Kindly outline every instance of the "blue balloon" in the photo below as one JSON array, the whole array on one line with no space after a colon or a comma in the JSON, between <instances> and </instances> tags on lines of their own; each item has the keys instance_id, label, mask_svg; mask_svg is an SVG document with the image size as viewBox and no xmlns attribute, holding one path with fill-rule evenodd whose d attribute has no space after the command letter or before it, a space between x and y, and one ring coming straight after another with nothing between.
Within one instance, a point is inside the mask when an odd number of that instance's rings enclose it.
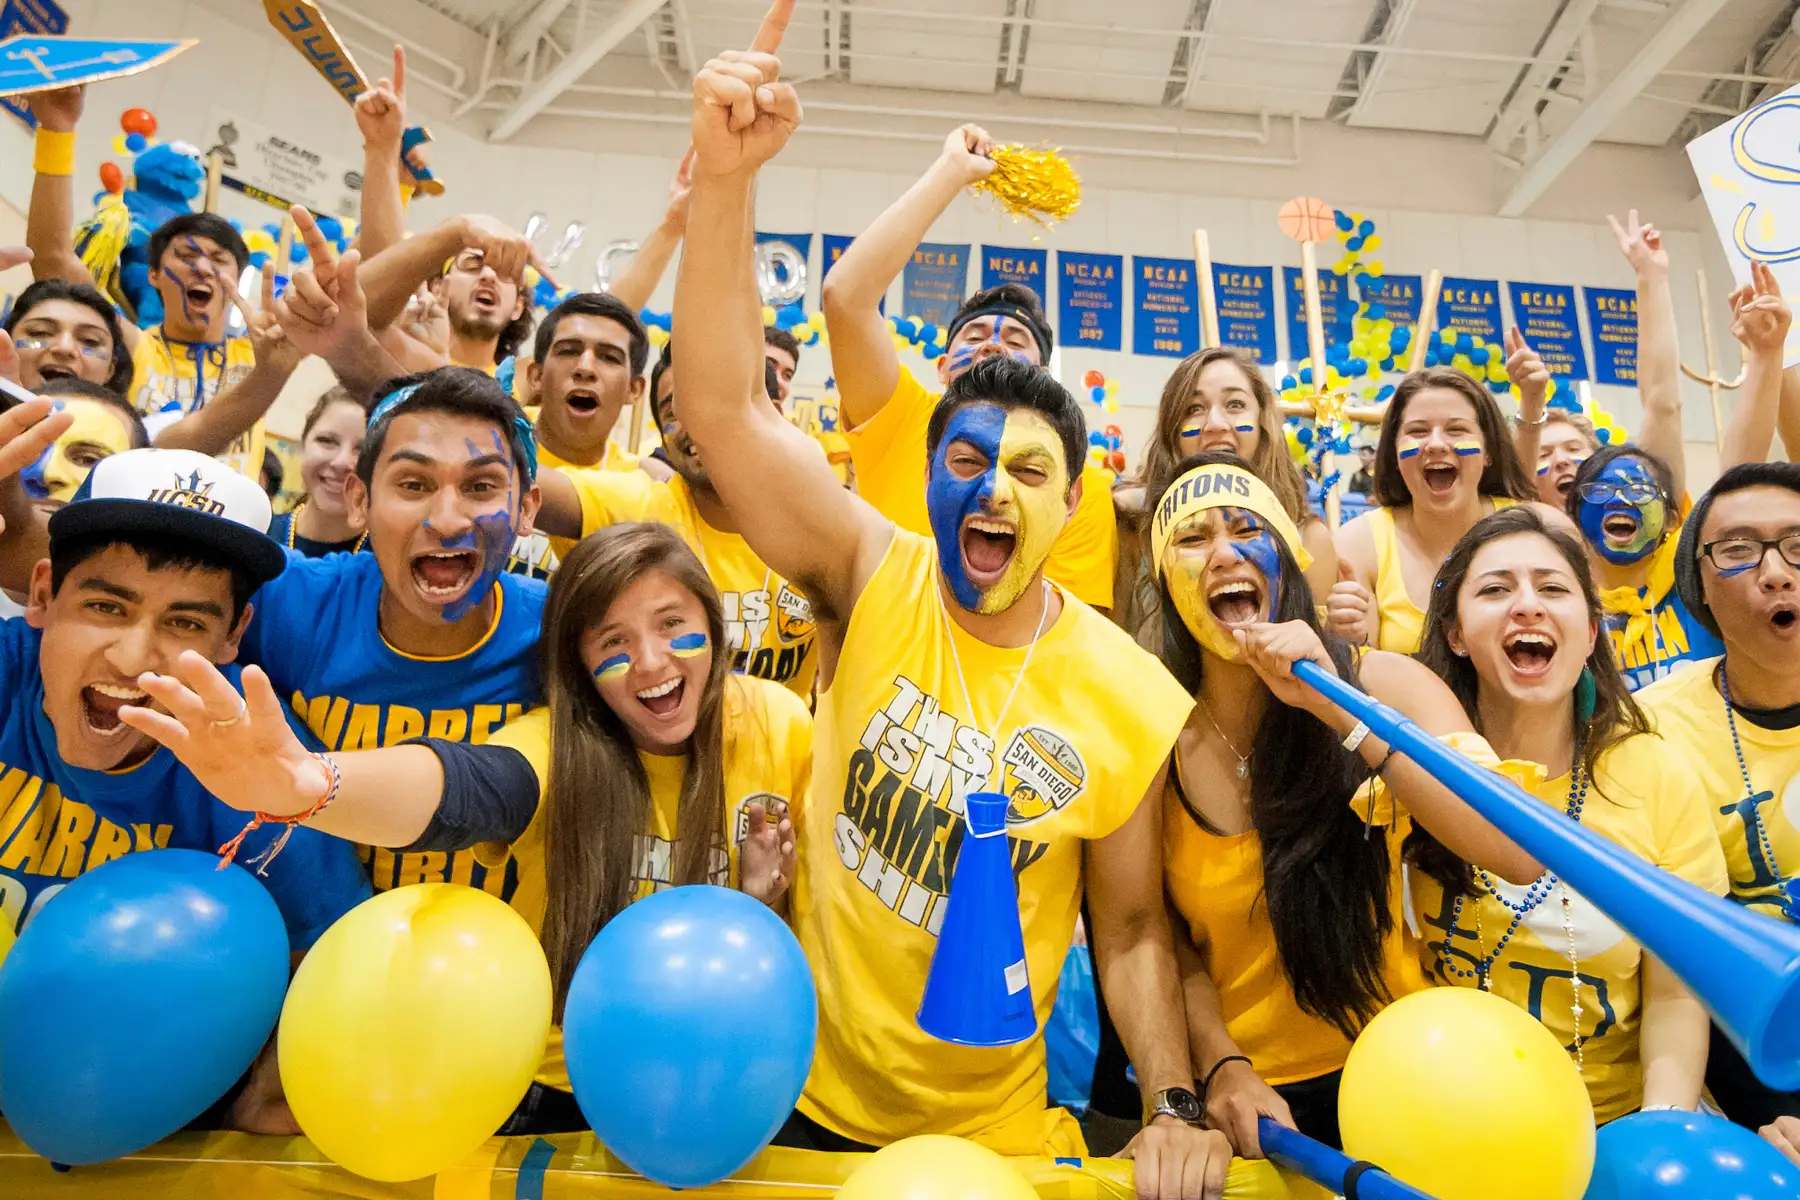
<instances>
[{"instance_id":1,"label":"blue balloon","mask_svg":"<svg viewBox=\"0 0 1800 1200\"><path fill-rule=\"evenodd\" d=\"M1411 343L1412 331L1410 327L1399 327L1394 329L1389 343L1392 348L1397 351L1403 350Z\"/></svg>"},{"instance_id":2,"label":"blue balloon","mask_svg":"<svg viewBox=\"0 0 1800 1200\"><path fill-rule=\"evenodd\" d=\"M1313 382L1313 369L1309 366L1301 368L1299 375L1299 381L1302 386L1310 386Z\"/></svg>"},{"instance_id":3,"label":"blue balloon","mask_svg":"<svg viewBox=\"0 0 1800 1200\"><path fill-rule=\"evenodd\" d=\"M1467 351L1472 365L1477 366L1484 366L1489 362L1490 352L1487 346L1477 346Z\"/></svg>"},{"instance_id":4,"label":"blue balloon","mask_svg":"<svg viewBox=\"0 0 1800 1200\"><path fill-rule=\"evenodd\" d=\"M1396 390L1396 385L1388 384L1383 384L1377 393L1377 401L1385 400L1394 394Z\"/></svg>"},{"instance_id":5,"label":"blue balloon","mask_svg":"<svg viewBox=\"0 0 1800 1200\"><path fill-rule=\"evenodd\" d=\"M1349 360L1348 364L1348 373L1353 377L1360 377L1367 374L1369 365L1366 359L1360 357L1356 357Z\"/></svg>"},{"instance_id":6,"label":"blue balloon","mask_svg":"<svg viewBox=\"0 0 1800 1200\"><path fill-rule=\"evenodd\" d=\"M1424 365L1427 368L1433 368L1439 366L1439 358L1435 349L1428 349L1425 356Z\"/></svg>"},{"instance_id":7,"label":"blue balloon","mask_svg":"<svg viewBox=\"0 0 1800 1200\"><path fill-rule=\"evenodd\" d=\"M1375 223L1371 220L1366 219L1361 222L1356 231L1360 236L1365 238L1375 233Z\"/></svg>"},{"instance_id":8,"label":"blue balloon","mask_svg":"<svg viewBox=\"0 0 1800 1200\"><path fill-rule=\"evenodd\" d=\"M1359 252L1362 248L1365 240L1360 236L1353 236L1346 240L1345 247L1347 251L1353 252Z\"/></svg>"},{"instance_id":9,"label":"blue balloon","mask_svg":"<svg viewBox=\"0 0 1800 1200\"><path fill-rule=\"evenodd\" d=\"M1292 375L1284 375L1281 380L1278 390L1283 392L1291 390L1298 386L1298 380Z\"/></svg>"},{"instance_id":10,"label":"blue balloon","mask_svg":"<svg viewBox=\"0 0 1800 1200\"><path fill-rule=\"evenodd\" d=\"M735 890L697 884L656 893L629 906L602 928L583 956L568 990L563 1024L566 1065L577 1101L599 1139L633 1170L669 1188L709 1186L741 1168L767 1145L791 1113L809 1072L817 1030L817 1001L807 960L788 926L762 903Z\"/></svg>"},{"instance_id":11,"label":"blue balloon","mask_svg":"<svg viewBox=\"0 0 1800 1200\"><path fill-rule=\"evenodd\" d=\"M1098 431L1090 431L1087 439L1090 446L1105 448L1107 440L1104 434Z\"/></svg>"},{"instance_id":12,"label":"blue balloon","mask_svg":"<svg viewBox=\"0 0 1800 1200\"><path fill-rule=\"evenodd\" d=\"M1334 223L1338 229L1347 232L1352 230L1355 226L1349 214L1341 210L1334 210Z\"/></svg>"},{"instance_id":13,"label":"blue balloon","mask_svg":"<svg viewBox=\"0 0 1800 1200\"><path fill-rule=\"evenodd\" d=\"M1466 332L1459 332L1456 336L1454 345L1457 352L1467 354L1473 347L1473 336Z\"/></svg>"},{"instance_id":14,"label":"blue balloon","mask_svg":"<svg viewBox=\"0 0 1800 1200\"><path fill-rule=\"evenodd\" d=\"M1310 447L1314 440L1314 431L1312 427L1308 426L1299 429L1296 433L1296 439L1298 443L1304 447Z\"/></svg>"},{"instance_id":15,"label":"blue balloon","mask_svg":"<svg viewBox=\"0 0 1800 1200\"><path fill-rule=\"evenodd\" d=\"M145 151L149 145L148 139L143 134L134 132L126 135L125 140L125 145L128 152L135 154Z\"/></svg>"},{"instance_id":16,"label":"blue balloon","mask_svg":"<svg viewBox=\"0 0 1800 1200\"><path fill-rule=\"evenodd\" d=\"M288 979L289 942L281 914L267 891L242 866L219 870L217 856L188 849L128 854L74 879L31 919L0 971L0 1106L15 1132L36 1152L57 1163L82 1166L129 1155L177 1131L205 1111L248 1069L276 1024Z\"/></svg>"},{"instance_id":17,"label":"blue balloon","mask_svg":"<svg viewBox=\"0 0 1800 1200\"><path fill-rule=\"evenodd\" d=\"M1380 303L1371 303L1368 308L1367 315L1370 320L1381 320L1385 318L1385 305Z\"/></svg>"},{"instance_id":18,"label":"blue balloon","mask_svg":"<svg viewBox=\"0 0 1800 1200\"><path fill-rule=\"evenodd\" d=\"M305 246L300 240L296 239L290 246L289 259L291 264L300 264L306 262L308 258L308 253Z\"/></svg>"},{"instance_id":19,"label":"blue balloon","mask_svg":"<svg viewBox=\"0 0 1800 1200\"><path fill-rule=\"evenodd\" d=\"M919 338L922 343L934 343L938 340L940 331L938 325L926 321L919 329Z\"/></svg>"},{"instance_id":20,"label":"blue balloon","mask_svg":"<svg viewBox=\"0 0 1800 1200\"><path fill-rule=\"evenodd\" d=\"M1800 1170L1755 1133L1718 1117L1686 1111L1638 1112L1603 1125L1597 1136L1595 1168L1583 1200L1647 1200L1710 1197L1733 1200L1791 1200L1800 1193Z\"/></svg>"},{"instance_id":21,"label":"blue balloon","mask_svg":"<svg viewBox=\"0 0 1800 1200\"><path fill-rule=\"evenodd\" d=\"M1089 390L1089 399L1096 404L1101 403L1105 400L1105 389L1103 385L1094 385Z\"/></svg>"}]
</instances>

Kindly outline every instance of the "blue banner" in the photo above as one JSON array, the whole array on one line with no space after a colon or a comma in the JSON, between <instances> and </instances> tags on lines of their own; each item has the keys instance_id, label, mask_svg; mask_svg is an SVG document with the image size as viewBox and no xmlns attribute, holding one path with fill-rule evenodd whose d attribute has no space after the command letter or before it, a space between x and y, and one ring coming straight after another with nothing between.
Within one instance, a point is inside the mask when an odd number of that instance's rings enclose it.
<instances>
[{"instance_id":1,"label":"blue banner","mask_svg":"<svg viewBox=\"0 0 1800 1200\"><path fill-rule=\"evenodd\" d=\"M1059 340L1065 345L1091 349L1118 351L1122 349L1123 276L1124 261L1122 256L1058 251L1059 293Z\"/></svg>"},{"instance_id":2,"label":"blue banner","mask_svg":"<svg viewBox=\"0 0 1800 1200\"><path fill-rule=\"evenodd\" d=\"M754 234L755 244L780 243L790 248L799 256L800 264L798 271L799 295L776 306L776 325L785 328L804 319L809 281L810 254L813 237L811 233L799 234L768 233L759 231ZM785 288L796 282L787 274L787 264L777 264L777 284ZM768 287L762 287L764 304L774 304ZM759 288L762 283L759 270Z\"/></svg>"},{"instance_id":3,"label":"blue banner","mask_svg":"<svg viewBox=\"0 0 1800 1200\"><path fill-rule=\"evenodd\" d=\"M1581 338L1573 286L1513 282L1508 284L1514 324L1520 328L1526 341L1543 360L1553 377L1585 380L1589 377L1585 353Z\"/></svg>"},{"instance_id":4,"label":"blue banner","mask_svg":"<svg viewBox=\"0 0 1800 1200\"><path fill-rule=\"evenodd\" d=\"M1041 305L1048 306L1047 269L1048 251L1043 249L1019 249L991 246L982 246L981 286L983 290L1009 283L1018 284L1031 290L1038 298Z\"/></svg>"},{"instance_id":5,"label":"blue banner","mask_svg":"<svg viewBox=\"0 0 1800 1200\"><path fill-rule=\"evenodd\" d=\"M7 0L0 10L0 39L20 34L64 34L68 27L68 14L50 0ZM0 99L0 104L30 130L35 131L37 125L26 97L21 95ZM28 66L30 60L20 60L21 67ZM40 66L34 74L44 74L44 68Z\"/></svg>"},{"instance_id":6,"label":"blue banner","mask_svg":"<svg viewBox=\"0 0 1800 1200\"><path fill-rule=\"evenodd\" d=\"M839 260L856 238L850 235L840 235L822 234L821 238L822 248L822 261L821 284L829 275ZM885 313L885 296L878 305L878 311Z\"/></svg>"},{"instance_id":7,"label":"blue banner","mask_svg":"<svg viewBox=\"0 0 1800 1200\"><path fill-rule=\"evenodd\" d=\"M1436 331L1451 330L1479 336L1489 343L1503 344L1502 317L1499 282L1490 280L1445 277L1441 283L1435 318Z\"/></svg>"},{"instance_id":8,"label":"blue banner","mask_svg":"<svg viewBox=\"0 0 1800 1200\"><path fill-rule=\"evenodd\" d=\"M916 318L943 328L948 326L965 297L970 245L920 243L903 271L903 316Z\"/></svg>"},{"instance_id":9,"label":"blue banner","mask_svg":"<svg viewBox=\"0 0 1800 1200\"><path fill-rule=\"evenodd\" d=\"M1368 315L1371 320L1387 319L1397 327L1416 327L1421 311L1423 295L1422 276L1388 274L1376 279L1364 279L1360 286L1359 293L1361 301L1380 308L1379 313L1372 308Z\"/></svg>"},{"instance_id":10,"label":"blue banner","mask_svg":"<svg viewBox=\"0 0 1800 1200\"><path fill-rule=\"evenodd\" d=\"M1586 287L1584 291L1593 353L1595 382L1605 385L1636 386L1637 380L1638 307L1636 290Z\"/></svg>"},{"instance_id":11,"label":"blue banner","mask_svg":"<svg viewBox=\"0 0 1800 1200\"><path fill-rule=\"evenodd\" d=\"M1200 349L1198 288L1195 263L1190 259L1179 259L1133 256L1134 299L1133 322L1133 350L1136 354L1184 358Z\"/></svg>"},{"instance_id":12,"label":"blue banner","mask_svg":"<svg viewBox=\"0 0 1800 1200\"><path fill-rule=\"evenodd\" d=\"M1327 347L1348 342L1356 307L1347 294L1345 277L1326 270L1319 273L1320 302ZM1289 359L1295 362L1310 355L1304 293L1304 273L1300 267L1283 267L1289 332Z\"/></svg>"},{"instance_id":13,"label":"blue banner","mask_svg":"<svg viewBox=\"0 0 1800 1200\"><path fill-rule=\"evenodd\" d=\"M1273 365L1280 357L1277 335L1276 305L1272 268L1236 266L1214 262L1213 267L1215 299L1217 307L1221 343L1250 351L1261 365Z\"/></svg>"}]
</instances>

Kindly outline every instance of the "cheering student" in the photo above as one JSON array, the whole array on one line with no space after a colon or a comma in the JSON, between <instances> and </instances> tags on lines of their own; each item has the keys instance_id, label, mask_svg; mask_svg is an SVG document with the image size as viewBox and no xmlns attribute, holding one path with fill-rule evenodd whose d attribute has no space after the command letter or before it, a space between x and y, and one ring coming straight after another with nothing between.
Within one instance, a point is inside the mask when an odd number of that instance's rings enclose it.
<instances>
[{"instance_id":1,"label":"cheering student","mask_svg":"<svg viewBox=\"0 0 1800 1200\"><path fill-rule=\"evenodd\" d=\"M269 536L309 559L339 552L356 553L368 548L368 530L351 519L346 488L360 455L368 422L365 404L341 387L333 387L320 397L304 421L300 457L303 498L293 510L275 516L269 528Z\"/></svg>"},{"instance_id":2,"label":"cheering student","mask_svg":"<svg viewBox=\"0 0 1800 1200\"><path fill-rule=\"evenodd\" d=\"M1386 1004L1424 985L1403 933L1401 844L1414 818L1506 877L1530 879L1538 866L1429 775L1391 750L1365 726L1293 676L1292 665L1303 658L1351 681L1450 743L1486 752L1447 688L1425 668L1399 655L1356 652L1320 628L1305 570L1308 551L1281 498L1229 451L1184 459L1154 499L1153 562L1159 588L1161 658L1198 701L1175 748L1164 803L1164 886L1179 917L1191 1057L1211 1125L1227 1132L1240 1156L1260 1156L1256 1119L1266 1114L1334 1147L1339 1144L1336 1091L1355 1034ZM1353 796L1379 770L1374 802Z\"/></svg>"},{"instance_id":3,"label":"cheering student","mask_svg":"<svg viewBox=\"0 0 1800 1200\"><path fill-rule=\"evenodd\" d=\"M93 287L51 277L33 282L21 293L0 327L9 335L15 356L12 365L0 360L0 374L37 393L47 380L68 378L102 386L123 397L130 390L134 369L119 315L110 302Z\"/></svg>"},{"instance_id":4,"label":"cheering student","mask_svg":"<svg viewBox=\"0 0 1800 1200\"><path fill-rule=\"evenodd\" d=\"M1536 437L1536 494L1540 502L1555 508L1566 508L1577 471L1601 446L1591 421L1583 415L1561 408L1546 408L1534 430ZM1518 427L1521 421L1515 417L1515 445L1522 440Z\"/></svg>"},{"instance_id":5,"label":"cheering student","mask_svg":"<svg viewBox=\"0 0 1800 1200\"><path fill-rule=\"evenodd\" d=\"M649 349L647 332L636 311L611 293L577 293L560 303L546 315L537 331L532 360L524 366L528 390L536 402L535 424L541 466L630 471L638 461L610 439L621 413L643 398Z\"/></svg>"},{"instance_id":6,"label":"cheering student","mask_svg":"<svg viewBox=\"0 0 1800 1200\"><path fill-rule=\"evenodd\" d=\"M800 356L800 344L793 334L784 329L771 325L764 328L764 357L775 369L778 386L776 393L771 396L779 410L785 411L790 395Z\"/></svg>"},{"instance_id":7,"label":"cheering student","mask_svg":"<svg viewBox=\"0 0 1800 1200\"><path fill-rule=\"evenodd\" d=\"M144 332L125 321L118 326L135 366L129 396L159 447L192 449L217 456L254 479L261 468L264 437L263 418L301 358L282 342L265 319L235 296L236 281L248 266L248 252L240 235L224 218L206 212L173 216L152 233L148 242L149 278L164 307L162 323ZM85 108L84 86L34 93L29 99L38 124L34 161L35 177L27 222L27 242L34 251L33 276L93 288L93 278L72 247L74 132ZM250 323L251 336L228 336L226 322L231 303L237 303ZM272 277L265 280L264 311L270 308Z\"/></svg>"},{"instance_id":8,"label":"cheering student","mask_svg":"<svg viewBox=\"0 0 1800 1200\"><path fill-rule=\"evenodd\" d=\"M814 789L801 818L793 923L815 973L821 1019L811 1077L780 1144L853 1151L927 1132L967 1136L1005 1154L1081 1154L1080 1128L1063 1109L1045 1109L1046 1059L1041 1036L1011 1047L972 1049L932 1039L915 1020L965 827L962 798L984 789L1009 795L1008 823L1028 975L1040 1027L1048 1019L1086 882L1091 944L1153 1120L1132 1144L1140 1197L1219 1197L1230 1153L1224 1136L1192 1126L1200 1115L1186 1061L1182 1003L1159 877L1161 763L1192 703L1164 670L1106 619L1042 575L1045 557L1078 502L1074 481L1086 448L1077 402L1043 369L1004 353L958 373L928 423L930 539L900 529L839 485L821 454L765 400L751 232L754 178L799 123L799 102L773 56L793 0L776 0L750 53L725 52L695 78L693 209L676 291L675 327L707 330L706 353L685 359L674 409L753 550L812 599L822 648Z\"/></svg>"},{"instance_id":9,"label":"cheering student","mask_svg":"<svg viewBox=\"0 0 1800 1200\"><path fill-rule=\"evenodd\" d=\"M1432 368L1407 374L1395 391L1381 427L1375 470L1377 507L1344 525L1336 533L1342 581L1332 587L1327 607L1332 628L1346 640L1408 655L1419 647L1432 580L1453 547L1481 517L1536 495L1504 431L1504 420L1491 394L1458 369ZM1549 379L1534 351L1510 338L1513 350L1507 369L1523 390L1547 388Z\"/></svg>"},{"instance_id":10,"label":"cheering student","mask_svg":"<svg viewBox=\"0 0 1800 1200\"><path fill-rule=\"evenodd\" d=\"M542 940L550 965L557 1025L573 972L594 935L627 904L660 888L697 882L734 886L782 910L795 872L793 830L784 812L798 806L810 769L811 721L801 701L778 686L729 673L720 603L701 565L674 532L652 524L614 527L583 541L557 573L545 613L546 705L512 722L484 745L416 735L404 744L365 752L312 756L286 726L277 694L256 667L246 669L244 701L202 657L190 655L142 684L169 712L128 708L126 722L163 742L225 803L405 854L475 853L494 872L507 863L518 884L508 900ZM572 1095L556 1027L535 1083L502 1133L547 1134L588 1128Z\"/></svg>"},{"instance_id":11,"label":"cheering student","mask_svg":"<svg viewBox=\"0 0 1800 1200\"><path fill-rule=\"evenodd\" d=\"M980 127L966 125L949 134L942 153L925 175L855 240L832 269L823 286L821 305L826 317L842 427L850 445L859 494L903 530L929 536L932 530L923 483L928 469L927 429L938 400L899 360L879 306L893 278L901 272L920 241L961 191L993 172L992 140ZM1002 355L1036 366L1049 365L1054 337L1037 295L1021 285L1007 284L980 291L963 303L945 330L946 354L937 361L938 380L945 387L980 360ZM1045 566L1047 577L1097 609L1112 607L1118 531L1109 496L1110 476L1085 466L1085 457L1073 468L1081 487L1077 510L1060 535Z\"/></svg>"},{"instance_id":12,"label":"cheering student","mask_svg":"<svg viewBox=\"0 0 1800 1200\"><path fill-rule=\"evenodd\" d=\"M734 669L790 687L801 699L810 699L817 668L815 625L810 601L755 554L715 490L707 468L674 410L676 383L672 341L667 344L651 376L652 406L665 455L675 475L665 483L638 471L546 471L541 478L544 501L536 522L548 532L577 539L619 522L652 521L673 527L698 558L721 595L725 626L723 646Z\"/></svg>"},{"instance_id":13,"label":"cheering student","mask_svg":"<svg viewBox=\"0 0 1800 1200\"><path fill-rule=\"evenodd\" d=\"M1541 765L1544 775L1526 789L1567 818L1651 864L1717 894L1727 891L1725 861L1702 803L1693 790L1688 759L1652 732L1619 675L1608 638L1600 636L1600 606L1582 543L1534 505L1484 517L1460 540L1435 580L1420 661L1446 681L1495 752L1505 759ZM1580 1069L1599 1123L1642 1109L1694 1109L1700 1099L1707 1059L1707 1012L1669 968L1645 952L1593 904L1548 871L1529 883L1505 882L1420 830L1408 838L1410 911L1424 968L1440 983L1488 989L1526 1010L1557 1037Z\"/></svg>"},{"instance_id":14,"label":"cheering student","mask_svg":"<svg viewBox=\"0 0 1800 1200\"><path fill-rule=\"evenodd\" d=\"M1731 898L1751 910L1782 921L1800 919L1800 825L1786 799L1800 773L1800 466L1789 463L1749 463L1728 469L1694 507L1682 532L1676 556L1676 586L1692 616L1723 642L1722 658L1690 665L1640 692L1639 698L1681 764L1680 785L1692 792L1709 815L1728 864ZM1758 1080L1730 1041L1715 1026L1706 1083L1715 1101L1730 1119L1757 1129L1800 1162L1800 1092L1776 1093Z\"/></svg>"}]
</instances>

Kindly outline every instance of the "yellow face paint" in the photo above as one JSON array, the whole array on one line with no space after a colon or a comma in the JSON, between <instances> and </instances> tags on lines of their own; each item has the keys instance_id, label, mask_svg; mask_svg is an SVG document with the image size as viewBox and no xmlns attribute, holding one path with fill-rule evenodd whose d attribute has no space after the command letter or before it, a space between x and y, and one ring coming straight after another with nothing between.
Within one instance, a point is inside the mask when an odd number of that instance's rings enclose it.
<instances>
[{"instance_id":1,"label":"yellow face paint","mask_svg":"<svg viewBox=\"0 0 1800 1200\"><path fill-rule=\"evenodd\" d=\"M1222 659L1235 662L1241 658L1241 650L1234 638L1222 627L1212 613L1205 599L1205 578L1210 556L1210 540L1193 540L1184 546L1184 536L1198 531L1207 520L1207 511L1203 510L1183 521L1171 532L1161 560L1164 584L1172 602L1187 629L1201 647Z\"/></svg>"},{"instance_id":2,"label":"yellow face paint","mask_svg":"<svg viewBox=\"0 0 1800 1200\"><path fill-rule=\"evenodd\" d=\"M1060 439L1046 418L1031 409L1014 408L1008 411L994 474L993 513L1016 521L1018 538L1013 556L1000 582L986 590L977 611L985 613L1002 612L1018 601L1042 566L1068 519L1067 499L1070 482ZM1044 474L1043 482L1037 482L1039 472Z\"/></svg>"},{"instance_id":3,"label":"yellow face paint","mask_svg":"<svg viewBox=\"0 0 1800 1200\"><path fill-rule=\"evenodd\" d=\"M81 397L61 397L55 401L62 411L72 415L72 424L53 444L42 459L20 473L22 482L33 499L65 503L70 500L97 462L130 449L130 435L122 415L103 402Z\"/></svg>"}]
</instances>

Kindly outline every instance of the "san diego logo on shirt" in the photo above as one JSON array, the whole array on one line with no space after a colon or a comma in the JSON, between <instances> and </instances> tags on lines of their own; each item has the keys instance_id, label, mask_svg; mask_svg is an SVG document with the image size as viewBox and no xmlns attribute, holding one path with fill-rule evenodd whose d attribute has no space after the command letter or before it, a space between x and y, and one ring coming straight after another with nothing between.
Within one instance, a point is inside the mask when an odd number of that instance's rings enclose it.
<instances>
[{"instance_id":1,"label":"san diego logo on shirt","mask_svg":"<svg viewBox=\"0 0 1800 1200\"><path fill-rule=\"evenodd\" d=\"M1015 731L998 757L992 736L944 711L938 699L904 676L895 677L893 699L871 717L850 759L841 810L835 818L834 841L842 865L899 917L936 935L943 919L945 898L966 828L961 816L965 794L982 789L992 777L1009 798L1008 830L1022 830L1065 809L1085 788L1086 766L1068 738L1042 726L1030 725ZM1031 867L1049 848L1049 842L1008 834L1015 877Z\"/></svg>"},{"instance_id":2,"label":"san diego logo on shirt","mask_svg":"<svg viewBox=\"0 0 1800 1200\"><path fill-rule=\"evenodd\" d=\"M188 477L176 475L173 487L150 490L147 499L154 503L160 503L213 515L223 515L226 505L210 496L213 481L202 481L199 471L195 471Z\"/></svg>"}]
</instances>

